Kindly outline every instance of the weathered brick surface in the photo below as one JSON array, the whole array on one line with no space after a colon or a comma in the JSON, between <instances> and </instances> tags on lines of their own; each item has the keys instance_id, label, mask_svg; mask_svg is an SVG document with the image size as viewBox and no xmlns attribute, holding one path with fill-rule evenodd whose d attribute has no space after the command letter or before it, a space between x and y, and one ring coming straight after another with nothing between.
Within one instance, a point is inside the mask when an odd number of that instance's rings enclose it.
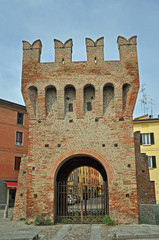
<instances>
[{"instance_id":1,"label":"weathered brick surface","mask_svg":"<svg viewBox=\"0 0 159 240\"><path fill-rule=\"evenodd\" d=\"M140 153L140 132L135 132L134 134L135 146L136 164L137 183L137 188L138 204L154 204L156 199L155 198L155 194L153 194L152 190L154 187L154 185L152 189L152 184L150 181L149 171L148 162L148 156L144 153Z\"/></svg>"},{"instance_id":2,"label":"weathered brick surface","mask_svg":"<svg viewBox=\"0 0 159 240\"><path fill-rule=\"evenodd\" d=\"M23 42L22 92L30 118L29 125L29 147L27 165L27 183L25 178L19 178L21 186L27 184L27 204L20 196L22 188L18 189L14 214L14 219L17 219L24 214L28 219L34 219L37 215L46 214L53 220L56 214L56 187L57 173L64 162L73 157L78 156L80 162L80 156L89 156L94 161L98 161L105 170L107 174L109 194L109 213L112 218L121 222L138 222L138 203L137 194L136 171L132 115L138 93L139 83L138 65L136 47L136 37L133 37L128 40L122 37L118 37L118 44L120 56L120 61L104 61L103 38L99 39L95 43L90 39L86 39L87 55L87 62L72 62L72 40L67 40L64 45L59 41L55 39L55 62L51 63L40 63L40 56L42 44L39 40L35 41L32 45L27 42ZM73 102L73 112L68 112L68 104ZM87 111L87 103L91 101L92 111ZM23 204L26 210L25 214L22 208L17 208ZM24 171L23 166L20 171ZM105 147L101 146L105 143Z\"/></svg>"},{"instance_id":3,"label":"weathered brick surface","mask_svg":"<svg viewBox=\"0 0 159 240\"><path fill-rule=\"evenodd\" d=\"M20 170L21 170L18 176L18 188L16 194L17 195L18 195L20 199L18 199L20 200L15 202L14 211L14 215L16 215L18 219L22 218L26 218L27 216L27 184L28 164L28 160L27 155L24 155L21 162Z\"/></svg>"}]
</instances>

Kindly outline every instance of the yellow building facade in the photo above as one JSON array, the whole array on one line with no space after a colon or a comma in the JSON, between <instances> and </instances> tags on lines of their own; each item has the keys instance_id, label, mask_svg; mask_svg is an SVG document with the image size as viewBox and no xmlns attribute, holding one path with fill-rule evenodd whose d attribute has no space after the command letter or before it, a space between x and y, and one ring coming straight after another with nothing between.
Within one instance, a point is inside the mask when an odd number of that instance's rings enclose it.
<instances>
[{"instance_id":1,"label":"yellow building facade","mask_svg":"<svg viewBox=\"0 0 159 240\"><path fill-rule=\"evenodd\" d=\"M84 166L82 167L81 167L77 169L76 169L72 172L71 173L68 178L68 184L71 185L80 185L81 183L86 184L98 185L102 185L103 183L102 177L99 172L95 169L90 167Z\"/></svg>"},{"instance_id":2,"label":"yellow building facade","mask_svg":"<svg viewBox=\"0 0 159 240\"><path fill-rule=\"evenodd\" d=\"M154 183L155 187L156 203L159 204L159 118L149 118L148 115L147 115L134 119L133 123L134 131L134 132L139 131L140 131L140 137L141 153L146 153L146 154L148 157L148 161L150 176L150 180L155 182Z\"/></svg>"}]
</instances>

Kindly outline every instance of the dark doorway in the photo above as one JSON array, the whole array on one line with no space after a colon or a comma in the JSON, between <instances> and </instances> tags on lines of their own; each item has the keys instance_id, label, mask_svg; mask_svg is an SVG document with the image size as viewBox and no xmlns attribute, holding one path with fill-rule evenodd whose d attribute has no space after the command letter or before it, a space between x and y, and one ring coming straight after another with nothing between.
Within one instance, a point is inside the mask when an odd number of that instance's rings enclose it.
<instances>
[{"instance_id":1,"label":"dark doorway","mask_svg":"<svg viewBox=\"0 0 159 240\"><path fill-rule=\"evenodd\" d=\"M14 207L15 199L16 193L16 189L10 189L9 192L9 207Z\"/></svg>"},{"instance_id":2,"label":"dark doorway","mask_svg":"<svg viewBox=\"0 0 159 240\"><path fill-rule=\"evenodd\" d=\"M69 223L67 222L78 223L102 223L103 215L109 214L108 197L108 185L106 172L104 168L101 163L97 160L88 156L76 156L64 161L62 165L61 165L57 174L56 189L56 219L58 222ZM98 180L100 175L100 181ZM94 174L94 178L92 177Z\"/></svg>"}]
</instances>

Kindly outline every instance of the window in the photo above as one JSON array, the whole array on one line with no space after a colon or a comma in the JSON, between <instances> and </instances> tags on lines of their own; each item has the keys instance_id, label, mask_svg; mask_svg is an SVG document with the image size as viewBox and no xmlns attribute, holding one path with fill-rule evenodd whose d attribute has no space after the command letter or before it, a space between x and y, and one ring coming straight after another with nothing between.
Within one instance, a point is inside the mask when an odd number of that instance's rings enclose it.
<instances>
[{"instance_id":1,"label":"window","mask_svg":"<svg viewBox=\"0 0 159 240\"><path fill-rule=\"evenodd\" d=\"M15 156L14 169L14 170L19 171L20 167L21 159L21 157Z\"/></svg>"},{"instance_id":2,"label":"window","mask_svg":"<svg viewBox=\"0 0 159 240\"><path fill-rule=\"evenodd\" d=\"M18 145L22 146L23 144L23 132L16 131L16 145Z\"/></svg>"},{"instance_id":3,"label":"window","mask_svg":"<svg viewBox=\"0 0 159 240\"><path fill-rule=\"evenodd\" d=\"M156 156L148 156L148 164L149 168L156 168L157 167L156 164Z\"/></svg>"},{"instance_id":4,"label":"window","mask_svg":"<svg viewBox=\"0 0 159 240\"><path fill-rule=\"evenodd\" d=\"M91 102L87 102L87 111L92 111L92 106Z\"/></svg>"},{"instance_id":5,"label":"window","mask_svg":"<svg viewBox=\"0 0 159 240\"><path fill-rule=\"evenodd\" d=\"M73 112L73 104L71 103L69 103L69 112Z\"/></svg>"},{"instance_id":6,"label":"window","mask_svg":"<svg viewBox=\"0 0 159 240\"><path fill-rule=\"evenodd\" d=\"M22 125L24 125L24 114L17 112L17 124Z\"/></svg>"},{"instance_id":7,"label":"window","mask_svg":"<svg viewBox=\"0 0 159 240\"><path fill-rule=\"evenodd\" d=\"M140 144L143 145L150 145L154 144L154 133L147 133L145 134L140 134Z\"/></svg>"}]
</instances>

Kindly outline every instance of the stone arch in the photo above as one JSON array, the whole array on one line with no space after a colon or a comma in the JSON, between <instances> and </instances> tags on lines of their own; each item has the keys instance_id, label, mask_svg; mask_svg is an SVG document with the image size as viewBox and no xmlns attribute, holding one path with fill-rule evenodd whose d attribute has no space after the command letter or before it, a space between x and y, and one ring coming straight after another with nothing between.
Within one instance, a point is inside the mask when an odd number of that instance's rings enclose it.
<instances>
[{"instance_id":1,"label":"stone arch","mask_svg":"<svg viewBox=\"0 0 159 240\"><path fill-rule=\"evenodd\" d=\"M37 105L38 91L37 87L33 86L31 86L28 88L28 92L29 96L33 111L33 112L36 117Z\"/></svg>"},{"instance_id":2,"label":"stone arch","mask_svg":"<svg viewBox=\"0 0 159 240\"><path fill-rule=\"evenodd\" d=\"M122 98L123 110L123 114L124 116L126 111L128 100L128 96L130 92L131 85L127 83L124 83L122 89Z\"/></svg>"},{"instance_id":3,"label":"stone arch","mask_svg":"<svg viewBox=\"0 0 159 240\"><path fill-rule=\"evenodd\" d=\"M92 159L94 159L98 161L102 165L104 169L106 169L108 184L110 184L113 179L114 171L114 170L110 162L108 162L106 158L99 153L95 151L87 150L81 149L83 150L76 150L64 153L57 159L54 166L53 167L52 172L54 172L53 178L56 182L57 174L61 166L67 161L71 158L73 157L80 156L88 156Z\"/></svg>"},{"instance_id":4,"label":"stone arch","mask_svg":"<svg viewBox=\"0 0 159 240\"><path fill-rule=\"evenodd\" d=\"M88 84L84 86L84 113L91 112L95 110L95 88L92 84Z\"/></svg>"},{"instance_id":5,"label":"stone arch","mask_svg":"<svg viewBox=\"0 0 159 240\"><path fill-rule=\"evenodd\" d=\"M46 87L45 90L45 101L46 111L46 115L48 115L52 110L52 112L55 111L57 99L57 92L55 87L51 85L50 85Z\"/></svg>"},{"instance_id":6,"label":"stone arch","mask_svg":"<svg viewBox=\"0 0 159 240\"><path fill-rule=\"evenodd\" d=\"M103 114L108 113L106 114L111 114L111 116L114 112L114 85L111 83L107 83L103 88Z\"/></svg>"},{"instance_id":7,"label":"stone arch","mask_svg":"<svg viewBox=\"0 0 159 240\"><path fill-rule=\"evenodd\" d=\"M97 152L89 151L85 150L87 151L75 151L63 154L56 162L55 168L54 183L54 190L55 188L54 197L54 206L56 206L54 210L54 212L55 220L58 215L57 211L60 209L57 204L59 204L58 197L57 198L58 195L59 187L61 183L65 185L67 184L67 179L70 173L75 169L82 166L86 166L94 168L102 175L105 187L105 193L107 197L106 203L106 211L108 215L109 211L109 185L112 180L113 176L113 170L110 164L110 163L107 162L105 158L98 153ZM62 199L62 206L65 206L66 202L65 204L64 202L66 198L66 194ZM63 191L66 192L66 190Z\"/></svg>"},{"instance_id":8,"label":"stone arch","mask_svg":"<svg viewBox=\"0 0 159 240\"><path fill-rule=\"evenodd\" d=\"M70 114L75 114L76 110L76 90L74 86L72 85L66 85L64 89L64 104L65 112L64 110L65 115Z\"/></svg>"}]
</instances>

